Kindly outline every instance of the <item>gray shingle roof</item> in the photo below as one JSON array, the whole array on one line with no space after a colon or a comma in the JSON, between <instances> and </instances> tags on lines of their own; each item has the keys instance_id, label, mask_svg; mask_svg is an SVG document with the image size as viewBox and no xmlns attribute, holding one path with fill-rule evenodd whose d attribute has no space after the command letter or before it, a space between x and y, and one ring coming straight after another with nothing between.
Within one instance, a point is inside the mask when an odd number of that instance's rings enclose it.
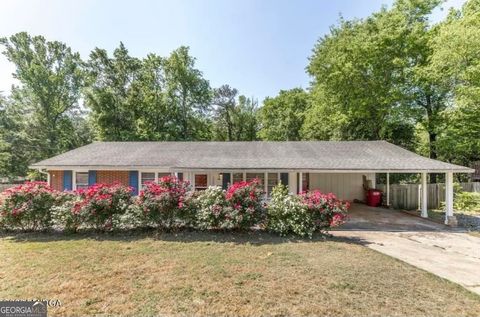
<instances>
[{"instance_id":1,"label":"gray shingle roof","mask_svg":"<svg viewBox=\"0 0 480 317\"><path fill-rule=\"evenodd\" d=\"M336 170L395 171L435 171L474 172L471 169L464 167L426 158L384 141L310 141L288 142L262 142L96 142L39 162L30 166L34 168L77 167L87 168L92 167L124 168L128 169L139 168L204 169L267 169L290 170Z\"/></svg>"}]
</instances>

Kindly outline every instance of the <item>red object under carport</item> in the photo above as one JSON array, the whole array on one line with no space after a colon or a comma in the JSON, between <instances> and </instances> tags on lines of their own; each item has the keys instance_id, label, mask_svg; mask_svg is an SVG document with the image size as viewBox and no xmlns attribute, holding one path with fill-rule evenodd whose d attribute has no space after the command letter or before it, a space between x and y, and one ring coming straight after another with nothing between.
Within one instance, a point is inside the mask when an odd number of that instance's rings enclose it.
<instances>
[{"instance_id":1,"label":"red object under carport","mask_svg":"<svg viewBox=\"0 0 480 317\"><path fill-rule=\"evenodd\" d=\"M368 206L377 207L381 205L382 196L382 192L380 190L374 189L369 189L367 192L366 202Z\"/></svg>"}]
</instances>

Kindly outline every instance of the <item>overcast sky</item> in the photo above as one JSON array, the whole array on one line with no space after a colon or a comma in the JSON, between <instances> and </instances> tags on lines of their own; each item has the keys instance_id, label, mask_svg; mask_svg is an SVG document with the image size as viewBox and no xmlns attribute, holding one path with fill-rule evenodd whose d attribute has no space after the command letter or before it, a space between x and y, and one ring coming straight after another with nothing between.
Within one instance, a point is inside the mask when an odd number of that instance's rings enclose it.
<instances>
[{"instance_id":1,"label":"overcast sky","mask_svg":"<svg viewBox=\"0 0 480 317\"><path fill-rule=\"evenodd\" d=\"M94 47L104 48L111 52L122 40L133 56L142 57L151 52L164 56L181 45L190 46L192 55L197 58L197 66L214 87L227 84L239 89L240 93L258 98L261 102L264 97L276 95L280 89L308 86L309 78L305 72L308 57L317 39L329 31L329 27L337 22L340 14L348 19L365 17L380 9L382 4L391 5L391 0L255 0L185 0L157 1L137 0L133 1L55 0L1 0L0 5L0 37L8 36L21 31L26 31L34 35L43 35L49 40L57 40L65 42L86 59ZM1 55L0 60L0 90L6 95L14 81L11 75L15 68ZM448 0L442 7L460 7L465 0ZM433 22L441 19L448 13L446 9L436 11L432 17Z\"/></svg>"}]
</instances>

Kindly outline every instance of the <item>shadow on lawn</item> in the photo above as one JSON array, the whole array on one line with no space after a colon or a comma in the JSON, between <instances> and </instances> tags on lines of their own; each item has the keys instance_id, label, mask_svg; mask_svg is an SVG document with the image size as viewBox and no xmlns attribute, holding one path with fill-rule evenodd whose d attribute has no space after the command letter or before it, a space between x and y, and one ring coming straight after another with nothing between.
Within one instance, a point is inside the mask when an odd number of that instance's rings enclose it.
<instances>
[{"instance_id":1,"label":"shadow on lawn","mask_svg":"<svg viewBox=\"0 0 480 317\"><path fill-rule=\"evenodd\" d=\"M87 230L80 232L71 234L58 231L32 232L0 232L0 239L4 238L18 243L39 242L70 241L86 240L132 242L145 239L150 239L169 242L190 243L202 242L260 245L292 243L311 243L327 241L332 241L365 245L367 242L359 239L355 239L339 237L335 237L329 234L315 234L312 239L293 236L282 237L278 235L261 230L223 231L212 230L208 231L183 230L179 230L172 232L164 232L154 229L149 228L145 229L119 230L108 232L100 232L93 230Z\"/></svg>"}]
</instances>

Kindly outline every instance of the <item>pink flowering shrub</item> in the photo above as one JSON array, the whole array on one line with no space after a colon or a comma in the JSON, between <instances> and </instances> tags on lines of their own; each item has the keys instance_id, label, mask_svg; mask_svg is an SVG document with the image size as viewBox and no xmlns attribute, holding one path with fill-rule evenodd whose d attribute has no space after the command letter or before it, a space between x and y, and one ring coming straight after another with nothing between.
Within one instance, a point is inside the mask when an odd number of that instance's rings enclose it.
<instances>
[{"instance_id":1,"label":"pink flowering shrub","mask_svg":"<svg viewBox=\"0 0 480 317\"><path fill-rule=\"evenodd\" d=\"M262 188L260 188L258 179L255 179L249 182L241 182L235 183L228 188L225 196L228 206L232 208L235 212L236 220L236 227L241 228L249 228L260 223L264 219L265 211L263 200L264 194Z\"/></svg>"},{"instance_id":2,"label":"pink flowering shrub","mask_svg":"<svg viewBox=\"0 0 480 317\"><path fill-rule=\"evenodd\" d=\"M346 219L348 210L350 206L349 202L339 200L333 193L324 194L317 190L304 193L300 195L302 201L311 215L313 221L317 230L328 230L329 228L338 226L344 223Z\"/></svg>"},{"instance_id":3,"label":"pink flowering shrub","mask_svg":"<svg viewBox=\"0 0 480 317\"><path fill-rule=\"evenodd\" d=\"M232 184L226 191L213 187L208 189L198 197L199 205L199 209L197 215L197 221L198 227L202 228L241 229L239 228L247 229L260 223L264 219L263 192L258 185L258 180L254 180L249 182L240 182Z\"/></svg>"},{"instance_id":4,"label":"pink flowering shrub","mask_svg":"<svg viewBox=\"0 0 480 317\"><path fill-rule=\"evenodd\" d=\"M140 191L136 204L141 210L145 218L158 226L165 228L171 228L176 225L183 225L189 222L191 217L191 209L189 197L190 195L190 185L188 181L184 181L172 176L167 176L160 179L158 183L153 182L147 183L144 189Z\"/></svg>"},{"instance_id":5,"label":"pink flowering shrub","mask_svg":"<svg viewBox=\"0 0 480 317\"><path fill-rule=\"evenodd\" d=\"M271 231L284 235L292 233L301 236L305 236L312 237L314 232L318 232L325 231L332 227L338 226L344 223L346 219L349 203L338 200L333 194L323 194L317 190L304 193L300 195L290 195L286 187L280 184L273 189L272 196L268 206L268 217L267 228Z\"/></svg>"},{"instance_id":6,"label":"pink flowering shrub","mask_svg":"<svg viewBox=\"0 0 480 317\"><path fill-rule=\"evenodd\" d=\"M65 228L75 230L82 225L92 226L101 230L109 230L115 227L119 221L119 217L127 211L131 203L131 198L132 188L116 183L114 184L96 184L91 186L84 190L79 190L74 193L75 195L70 203L68 212L63 219Z\"/></svg>"},{"instance_id":7,"label":"pink flowering shrub","mask_svg":"<svg viewBox=\"0 0 480 317\"><path fill-rule=\"evenodd\" d=\"M53 207L61 203L62 194L48 186L46 182L28 182L6 190L2 195L3 196L0 205L0 224L6 228L12 229L33 230L39 230L49 228L52 223L51 211Z\"/></svg>"}]
</instances>

